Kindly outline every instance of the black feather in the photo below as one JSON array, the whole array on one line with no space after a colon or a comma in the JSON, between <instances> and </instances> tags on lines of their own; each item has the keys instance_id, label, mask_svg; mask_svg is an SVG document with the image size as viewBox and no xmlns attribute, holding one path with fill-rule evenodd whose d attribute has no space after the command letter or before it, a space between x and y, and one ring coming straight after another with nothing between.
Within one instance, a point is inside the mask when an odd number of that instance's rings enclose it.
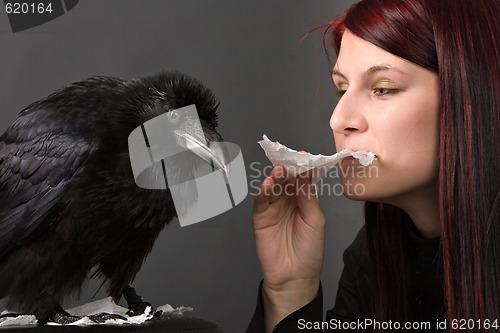
<instances>
[{"instance_id":1,"label":"black feather","mask_svg":"<svg viewBox=\"0 0 500 333\"><path fill-rule=\"evenodd\" d=\"M194 78L178 72L163 72L146 78L129 80L107 77L95 77L74 83L25 108L14 122L0 138L0 297L9 297L8 305L20 307L23 312L34 313L42 321L52 315L66 296L79 291L90 270L95 266L98 274L109 280L108 293L116 300L120 298L125 288L132 282L162 229L176 214L169 190L144 190L134 183L128 152L128 134L146 121L172 109L195 104L206 133L207 141L222 140L216 131L218 103L210 90ZM169 167L188 170L197 164L187 160L184 165L173 165Z\"/></svg>"}]
</instances>

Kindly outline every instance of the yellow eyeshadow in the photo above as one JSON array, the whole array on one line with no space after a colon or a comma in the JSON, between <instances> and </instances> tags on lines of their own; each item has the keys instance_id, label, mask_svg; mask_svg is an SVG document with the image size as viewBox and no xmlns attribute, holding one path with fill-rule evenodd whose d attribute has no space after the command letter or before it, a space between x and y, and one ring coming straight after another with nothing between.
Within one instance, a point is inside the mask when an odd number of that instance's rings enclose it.
<instances>
[{"instance_id":1,"label":"yellow eyeshadow","mask_svg":"<svg viewBox=\"0 0 500 333\"><path fill-rule=\"evenodd\" d=\"M388 79L380 79L375 82L374 86L378 88L394 89L398 89L399 87L392 81Z\"/></svg>"}]
</instances>

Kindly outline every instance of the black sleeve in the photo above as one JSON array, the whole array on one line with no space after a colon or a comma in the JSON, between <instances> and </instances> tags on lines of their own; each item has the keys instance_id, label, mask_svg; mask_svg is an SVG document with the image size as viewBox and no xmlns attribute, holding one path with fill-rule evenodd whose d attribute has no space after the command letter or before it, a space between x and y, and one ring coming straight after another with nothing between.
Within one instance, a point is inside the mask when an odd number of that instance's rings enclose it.
<instances>
[{"instance_id":1,"label":"black sleeve","mask_svg":"<svg viewBox=\"0 0 500 333\"><path fill-rule=\"evenodd\" d=\"M344 268L339 283L334 308L326 312L326 321L328 324L327 332L364 332L365 330L363 325L365 318L369 318L369 305L370 301L369 288L369 264L368 253L366 245L366 232L365 227L363 227L352 244L346 249L343 255Z\"/></svg>"},{"instance_id":2,"label":"black sleeve","mask_svg":"<svg viewBox=\"0 0 500 333\"><path fill-rule=\"evenodd\" d=\"M301 329L301 323L305 324L307 322L321 322L323 317L323 299L321 283L317 295L311 302L287 316L275 326L272 333L287 333L304 332L304 328ZM251 322L247 329L246 333L261 333L265 332L264 314L263 310L262 293L262 282L260 283L256 308ZM306 330L309 332L314 330Z\"/></svg>"},{"instance_id":3,"label":"black sleeve","mask_svg":"<svg viewBox=\"0 0 500 333\"><path fill-rule=\"evenodd\" d=\"M363 226L352 244L346 249L343 255L344 267L340 280L334 308L326 312L326 320L323 320L323 297L321 284L316 298L308 304L287 316L274 328L273 333L306 332L363 332L362 325L357 325L364 322L364 318L368 318L369 302L369 288L368 271L369 263L366 245L366 232ZM255 313L246 333L260 333L265 332L264 316L261 289L262 283L261 281ZM314 329L315 325L322 329Z\"/></svg>"}]
</instances>

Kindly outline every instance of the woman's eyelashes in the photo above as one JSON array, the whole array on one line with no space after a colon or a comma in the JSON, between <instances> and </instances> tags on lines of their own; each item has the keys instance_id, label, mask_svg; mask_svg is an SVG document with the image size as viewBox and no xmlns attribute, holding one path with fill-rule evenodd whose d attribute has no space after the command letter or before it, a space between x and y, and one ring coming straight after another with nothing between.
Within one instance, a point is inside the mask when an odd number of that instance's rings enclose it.
<instances>
[{"instance_id":1,"label":"woman's eyelashes","mask_svg":"<svg viewBox=\"0 0 500 333\"><path fill-rule=\"evenodd\" d=\"M346 90L340 89L338 89L338 90L334 92L334 96L339 99L345 94Z\"/></svg>"},{"instance_id":2,"label":"woman's eyelashes","mask_svg":"<svg viewBox=\"0 0 500 333\"><path fill-rule=\"evenodd\" d=\"M399 93L400 91L401 93L401 89L393 88L375 88L371 91L377 96L385 96Z\"/></svg>"},{"instance_id":3,"label":"woman's eyelashes","mask_svg":"<svg viewBox=\"0 0 500 333\"><path fill-rule=\"evenodd\" d=\"M382 97L396 94L400 93L403 89L395 88L387 88L381 87L379 88L375 87L377 88L372 88L371 91L375 96ZM334 92L334 96L339 99L347 92L347 89L341 88L338 89L338 90Z\"/></svg>"}]
</instances>

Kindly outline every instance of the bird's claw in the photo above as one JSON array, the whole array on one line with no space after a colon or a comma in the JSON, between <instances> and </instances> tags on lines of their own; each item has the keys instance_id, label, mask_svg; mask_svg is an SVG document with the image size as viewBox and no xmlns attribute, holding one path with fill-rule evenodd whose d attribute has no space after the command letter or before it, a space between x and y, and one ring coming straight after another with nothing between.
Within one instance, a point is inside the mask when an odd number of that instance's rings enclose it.
<instances>
[{"instance_id":1,"label":"bird's claw","mask_svg":"<svg viewBox=\"0 0 500 333\"><path fill-rule=\"evenodd\" d=\"M127 318L123 316L118 314L100 313L98 314L96 314L88 316L89 319L96 323L103 323L108 320L122 320L127 321Z\"/></svg>"},{"instance_id":2,"label":"bird's claw","mask_svg":"<svg viewBox=\"0 0 500 333\"><path fill-rule=\"evenodd\" d=\"M73 316L68 313L68 312L61 310L56 312L55 313L49 320L54 322L58 324L65 325L73 323L81 319L81 317L77 316Z\"/></svg>"},{"instance_id":3,"label":"bird's claw","mask_svg":"<svg viewBox=\"0 0 500 333\"><path fill-rule=\"evenodd\" d=\"M131 317L143 314L147 308L148 307L150 307L152 310L152 306L150 303L146 302L138 302L129 307L129 311L126 314Z\"/></svg>"},{"instance_id":4,"label":"bird's claw","mask_svg":"<svg viewBox=\"0 0 500 333\"><path fill-rule=\"evenodd\" d=\"M159 311L154 312L152 318L151 318L146 321L150 321L155 320L160 318L163 313L163 311L161 310L157 310Z\"/></svg>"},{"instance_id":5,"label":"bird's claw","mask_svg":"<svg viewBox=\"0 0 500 333\"><path fill-rule=\"evenodd\" d=\"M61 310L63 311L58 311L48 320L58 324L65 325L71 324L83 318L79 316L71 316L68 312ZM127 318L119 314L99 313L100 314L89 315L88 318L93 322L99 324L106 322L108 320L120 320L127 321Z\"/></svg>"}]
</instances>

